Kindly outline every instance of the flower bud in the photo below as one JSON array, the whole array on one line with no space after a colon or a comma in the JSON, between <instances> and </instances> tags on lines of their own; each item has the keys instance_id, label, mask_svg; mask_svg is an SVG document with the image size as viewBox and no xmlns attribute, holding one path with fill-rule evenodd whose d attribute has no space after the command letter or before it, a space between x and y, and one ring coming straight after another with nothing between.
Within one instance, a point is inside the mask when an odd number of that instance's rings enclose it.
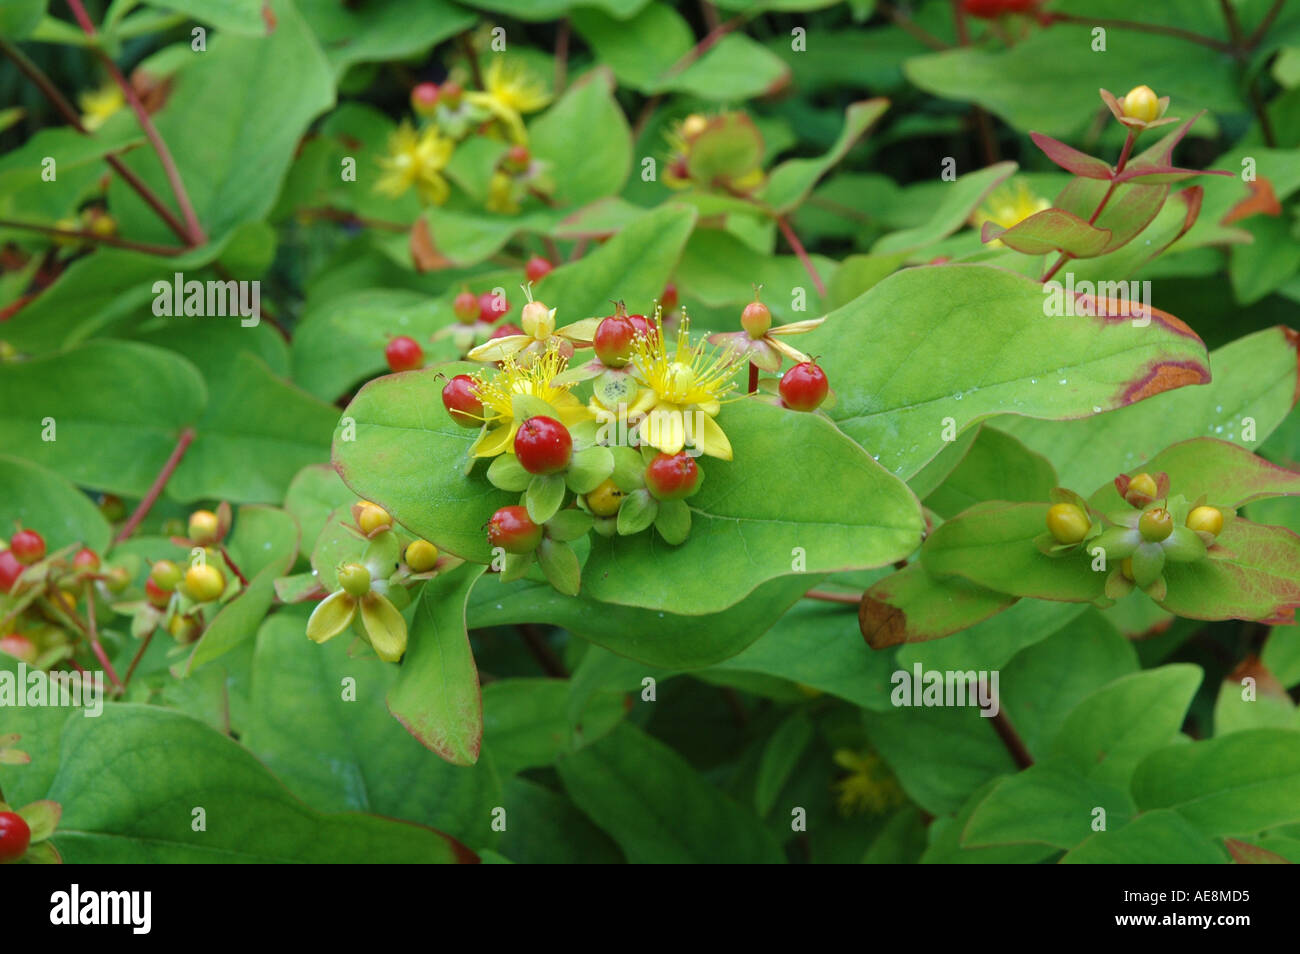
<instances>
[{"instance_id":1,"label":"flower bud","mask_svg":"<svg viewBox=\"0 0 1300 954\"><path fill-rule=\"evenodd\" d=\"M1212 506L1198 506L1189 513L1186 524L1188 528L1199 533L1206 533L1216 537L1222 530L1224 522L1223 512Z\"/></svg>"},{"instance_id":2,"label":"flower bud","mask_svg":"<svg viewBox=\"0 0 1300 954\"><path fill-rule=\"evenodd\" d=\"M211 544L218 540L220 527L219 520L216 514L208 510L196 510L189 518L187 534L190 540L201 545Z\"/></svg>"},{"instance_id":3,"label":"flower bud","mask_svg":"<svg viewBox=\"0 0 1300 954\"><path fill-rule=\"evenodd\" d=\"M555 319L551 310L543 303L539 301L533 301L525 305L522 310L521 323L525 334L540 340L551 336L555 329Z\"/></svg>"},{"instance_id":4,"label":"flower bud","mask_svg":"<svg viewBox=\"0 0 1300 954\"><path fill-rule=\"evenodd\" d=\"M1158 98L1153 90L1145 85L1140 85L1129 91L1122 100L1122 108L1125 116L1145 122L1151 122L1158 118L1160 109Z\"/></svg>"},{"instance_id":5,"label":"flower bud","mask_svg":"<svg viewBox=\"0 0 1300 954\"><path fill-rule=\"evenodd\" d=\"M1057 542L1063 544L1074 544L1083 540L1091 527L1091 521L1085 512L1076 504L1068 503L1057 503L1050 507L1046 517L1047 528Z\"/></svg>"}]
</instances>

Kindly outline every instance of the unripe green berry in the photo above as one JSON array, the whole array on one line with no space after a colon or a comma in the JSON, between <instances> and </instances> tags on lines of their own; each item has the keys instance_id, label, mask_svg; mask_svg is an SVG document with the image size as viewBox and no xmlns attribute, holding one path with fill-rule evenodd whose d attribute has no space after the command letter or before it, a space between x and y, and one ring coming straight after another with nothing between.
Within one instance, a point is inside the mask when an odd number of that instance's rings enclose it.
<instances>
[{"instance_id":1,"label":"unripe green berry","mask_svg":"<svg viewBox=\"0 0 1300 954\"><path fill-rule=\"evenodd\" d=\"M201 545L206 545L217 541L220 528L219 520L216 514L207 510L199 510L190 515L188 526L188 534L189 539Z\"/></svg>"},{"instance_id":2,"label":"unripe green berry","mask_svg":"<svg viewBox=\"0 0 1300 954\"><path fill-rule=\"evenodd\" d=\"M370 592L371 584L371 575L368 569L363 565L355 563L349 563L339 567L337 573L338 580L343 590L355 598L363 597Z\"/></svg>"},{"instance_id":3,"label":"unripe green berry","mask_svg":"<svg viewBox=\"0 0 1300 954\"><path fill-rule=\"evenodd\" d=\"M1143 513L1140 519L1138 528L1143 538L1150 542L1159 542L1168 538L1173 530L1173 519L1169 511L1163 508L1154 508Z\"/></svg>"},{"instance_id":4,"label":"unripe green berry","mask_svg":"<svg viewBox=\"0 0 1300 954\"><path fill-rule=\"evenodd\" d=\"M161 560L152 565L150 578L161 590L172 590L179 584L183 576L181 569L172 560Z\"/></svg>"}]
</instances>

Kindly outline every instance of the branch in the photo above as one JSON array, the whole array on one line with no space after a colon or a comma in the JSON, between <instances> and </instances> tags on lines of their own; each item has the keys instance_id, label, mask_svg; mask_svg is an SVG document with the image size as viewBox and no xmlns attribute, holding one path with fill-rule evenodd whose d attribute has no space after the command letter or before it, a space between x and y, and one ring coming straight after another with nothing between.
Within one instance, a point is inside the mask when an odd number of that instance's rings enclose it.
<instances>
[{"instance_id":1,"label":"branch","mask_svg":"<svg viewBox=\"0 0 1300 954\"><path fill-rule=\"evenodd\" d=\"M74 238L90 242L161 256L175 256L185 253L189 249L145 243L109 236L102 236L89 231L65 229L5 219L0 219L0 227L28 230L59 237Z\"/></svg>"},{"instance_id":2,"label":"branch","mask_svg":"<svg viewBox=\"0 0 1300 954\"><path fill-rule=\"evenodd\" d=\"M130 517L115 537L113 543L119 543L128 538L145 518L179 464L186 451L196 436L193 428L186 428L182 432L172 453L161 469L153 484Z\"/></svg>"},{"instance_id":3,"label":"branch","mask_svg":"<svg viewBox=\"0 0 1300 954\"><path fill-rule=\"evenodd\" d=\"M998 711L991 719L993 727L1019 769L1025 769L1030 767L1034 764L1034 760L1021 737L1009 719L999 701ZM986 682L981 678L980 683L982 692Z\"/></svg>"},{"instance_id":4,"label":"branch","mask_svg":"<svg viewBox=\"0 0 1300 954\"><path fill-rule=\"evenodd\" d=\"M157 154L186 224L188 240L192 246L200 246L207 241L170 152L134 89L110 57L96 44L94 51L110 75L121 89L143 131ZM96 30L80 0L67 0L68 5L84 33L93 40L97 38Z\"/></svg>"},{"instance_id":5,"label":"branch","mask_svg":"<svg viewBox=\"0 0 1300 954\"><path fill-rule=\"evenodd\" d=\"M814 589L805 593L803 598L856 606L861 604L864 594L841 593Z\"/></svg>"},{"instance_id":6,"label":"branch","mask_svg":"<svg viewBox=\"0 0 1300 954\"><path fill-rule=\"evenodd\" d=\"M814 283L820 296L825 299L826 293L826 288L821 278L816 271L804 247L783 215L775 218L780 229Z\"/></svg>"},{"instance_id":7,"label":"branch","mask_svg":"<svg viewBox=\"0 0 1300 954\"><path fill-rule=\"evenodd\" d=\"M927 46L934 50L944 51L952 48L942 40L919 26L908 17L902 14L891 5L883 0L877 3L878 9L889 17L896 25Z\"/></svg>"},{"instance_id":8,"label":"branch","mask_svg":"<svg viewBox=\"0 0 1300 954\"><path fill-rule=\"evenodd\" d=\"M1231 53L1232 49L1230 45L1214 38L1176 27L1116 19L1085 17L1062 13L1047 13L1051 22L1069 23L1087 26L1098 26L1117 29L1129 29L1141 32L1162 34L1176 37L1226 53Z\"/></svg>"},{"instance_id":9,"label":"branch","mask_svg":"<svg viewBox=\"0 0 1300 954\"><path fill-rule=\"evenodd\" d=\"M19 48L0 36L0 48L38 88L71 126L84 135L92 135L83 125L80 116L70 103L35 63L30 60ZM105 160L141 197L182 241L189 242L189 236L184 225L147 185L114 154L110 153L105 156Z\"/></svg>"}]
</instances>

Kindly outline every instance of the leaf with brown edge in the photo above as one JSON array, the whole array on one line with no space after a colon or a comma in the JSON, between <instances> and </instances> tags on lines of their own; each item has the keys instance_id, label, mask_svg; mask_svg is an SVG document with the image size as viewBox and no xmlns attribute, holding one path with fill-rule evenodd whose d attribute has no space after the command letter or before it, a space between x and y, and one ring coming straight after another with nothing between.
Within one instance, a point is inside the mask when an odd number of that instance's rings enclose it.
<instances>
[{"instance_id":1,"label":"leaf with brown edge","mask_svg":"<svg viewBox=\"0 0 1300 954\"><path fill-rule=\"evenodd\" d=\"M926 571L937 576L957 576L1000 594L1072 602L1105 602L1104 587L1107 574L1091 570L1091 558L1082 548L1050 558L1039 551L1034 540L1045 531L1049 503L1012 503L991 500L970 508L937 528L922 546L921 559Z\"/></svg>"},{"instance_id":2,"label":"leaf with brown edge","mask_svg":"<svg viewBox=\"0 0 1300 954\"><path fill-rule=\"evenodd\" d=\"M1204 496L1208 504L1228 509L1236 509L1250 502L1271 497L1300 495L1300 473L1279 466L1234 443L1209 437L1191 439L1173 445L1131 471L1130 476L1141 471L1153 473L1164 472L1169 475L1171 491L1194 501ZM1108 483L1094 493L1089 501L1092 506L1104 511L1122 508L1123 503L1113 484Z\"/></svg>"},{"instance_id":3,"label":"leaf with brown edge","mask_svg":"<svg viewBox=\"0 0 1300 954\"><path fill-rule=\"evenodd\" d=\"M997 238L1005 245L1022 253L1034 255L1060 251L1078 257L1090 257L1101 253L1110 241L1111 231L1093 226L1076 215L1061 209L1049 208L1030 216L1008 229L991 222L984 222L980 239L986 243Z\"/></svg>"},{"instance_id":4,"label":"leaf with brown edge","mask_svg":"<svg viewBox=\"0 0 1300 954\"><path fill-rule=\"evenodd\" d=\"M865 594L859 606L859 625L870 648L878 650L905 643L920 642L945 637L989 618L1013 605L1018 599L970 584L959 578L935 579L918 563L913 563L896 573L877 582Z\"/></svg>"},{"instance_id":5,"label":"leaf with brown edge","mask_svg":"<svg viewBox=\"0 0 1300 954\"><path fill-rule=\"evenodd\" d=\"M1290 860L1281 855L1258 846L1235 838L1225 838L1223 843L1236 864L1293 864Z\"/></svg>"},{"instance_id":6,"label":"leaf with brown edge","mask_svg":"<svg viewBox=\"0 0 1300 954\"><path fill-rule=\"evenodd\" d=\"M1168 589L1160 605L1169 612L1192 619L1213 620L1233 619L1254 620L1276 625L1292 624L1300 604L1300 537L1285 528L1265 526L1241 519L1229 519L1205 559L1192 563L1165 563L1164 574Z\"/></svg>"},{"instance_id":7,"label":"leaf with brown edge","mask_svg":"<svg viewBox=\"0 0 1300 954\"><path fill-rule=\"evenodd\" d=\"M1049 136L1036 132L1030 132L1030 139L1046 154L1048 158L1062 168L1083 178L1099 180L1109 180L1112 175L1112 169L1107 163L1100 159L1082 152Z\"/></svg>"},{"instance_id":8,"label":"leaf with brown edge","mask_svg":"<svg viewBox=\"0 0 1300 954\"><path fill-rule=\"evenodd\" d=\"M1229 209L1220 220L1220 224L1226 226L1255 215L1280 216L1282 210L1271 182L1267 177L1260 176L1254 180L1245 183L1248 193L1247 197L1240 200Z\"/></svg>"},{"instance_id":9,"label":"leaf with brown edge","mask_svg":"<svg viewBox=\"0 0 1300 954\"><path fill-rule=\"evenodd\" d=\"M417 272L424 272L452 267L455 263L446 257L437 249L427 222L422 216L412 226L410 234L409 247L412 260Z\"/></svg>"}]
</instances>

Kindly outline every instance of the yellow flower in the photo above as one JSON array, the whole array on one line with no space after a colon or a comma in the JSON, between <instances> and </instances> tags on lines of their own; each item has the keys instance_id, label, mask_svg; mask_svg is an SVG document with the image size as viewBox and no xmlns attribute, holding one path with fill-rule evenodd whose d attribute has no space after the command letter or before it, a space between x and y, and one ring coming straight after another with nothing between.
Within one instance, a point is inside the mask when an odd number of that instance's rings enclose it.
<instances>
[{"instance_id":1,"label":"yellow flower","mask_svg":"<svg viewBox=\"0 0 1300 954\"><path fill-rule=\"evenodd\" d=\"M671 354L666 339L666 330L647 336L639 335L633 339L632 374L644 387L628 415L644 414L637 427L640 439L663 453L676 454L689 444L709 456L731 461L732 450L727 437L715 420L722 401L735 387L733 377L739 365L736 355L728 350L707 351L705 342L690 343L689 318L683 315Z\"/></svg>"},{"instance_id":2,"label":"yellow flower","mask_svg":"<svg viewBox=\"0 0 1300 954\"><path fill-rule=\"evenodd\" d=\"M569 428L582 421L591 419L592 413L569 391L573 384L555 384L554 379L565 367L568 359L556 349L550 349L537 359L525 365L518 364L513 357L507 357L500 371L490 378L480 373L475 375L475 392L484 407L485 426L470 449L473 457L493 457L503 453L514 453L514 439L522 420L535 415L531 411L516 419L516 397L523 396L535 399L548 406L553 417Z\"/></svg>"},{"instance_id":3,"label":"yellow flower","mask_svg":"<svg viewBox=\"0 0 1300 954\"><path fill-rule=\"evenodd\" d=\"M126 104L124 95L120 87L115 82L108 82L97 90L83 92L78 97L78 103L82 110L82 123L88 131L94 131L101 127L109 118L123 108Z\"/></svg>"},{"instance_id":4,"label":"yellow flower","mask_svg":"<svg viewBox=\"0 0 1300 954\"><path fill-rule=\"evenodd\" d=\"M494 172L490 180L488 197L485 204L487 211L499 214L510 215L518 213L522 207L516 194L515 179L506 172L498 170Z\"/></svg>"},{"instance_id":5,"label":"yellow flower","mask_svg":"<svg viewBox=\"0 0 1300 954\"><path fill-rule=\"evenodd\" d=\"M503 56L493 58L484 78L485 90L465 93L465 99L474 105L484 108L501 121L514 141L520 143L527 141L521 115L539 111L549 103L550 97L541 81L516 62L507 62Z\"/></svg>"},{"instance_id":6,"label":"yellow flower","mask_svg":"<svg viewBox=\"0 0 1300 954\"><path fill-rule=\"evenodd\" d=\"M433 204L441 204L447 200L450 188L442 173L451 158L454 147L453 141L444 137L432 126L418 132L407 122L403 122L389 137L388 146L389 155L378 160L385 171L375 186L376 191L397 198L414 185L424 200Z\"/></svg>"},{"instance_id":7,"label":"yellow flower","mask_svg":"<svg viewBox=\"0 0 1300 954\"><path fill-rule=\"evenodd\" d=\"M531 288L527 287L524 291L529 299L522 312L521 319L524 333L492 339L470 350L466 357L470 361L497 362L507 358L530 359L557 349L564 360L572 356L577 348L590 346L599 318L588 318L556 329L555 317L557 309L547 308L543 303L532 301Z\"/></svg>"},{"instance_id":8,"label":"yellow flower","mask_svg":"<svg viewBox=\"0 0 1300 954\"><path fill-rule=\"evenodd\" d=\"M332 639L359 619L364 636L382 661L397 663L405 652L408 636L406 623L400 612L387 597L388 588L387 581L378 578L385 568L377 561L367 565L353 563L341 565L337 570L340 588L318 603L307 622L307 636L318 644Z\"/></svg>"},{"instance_id":9,"label":"yellow flower","mask_svg":"<svg viewBox=\"0 0 1300 954\"><path fill-rule=\"evenodd\" d=\"M971 219L971 223L977 231L982 229L984 223L989 220L1007 230L1033 215L1051 207L1050 201L1034 194L1024 181L1017 181L1014 185L1008 184L994 190L989 196L985 204L974 213ZM999 247L1003 244L997 239L987 243L990 247Z\"/></svg>"},{"instance_id":10,"label":"yellow flower","mask_svg":"<svg viewBox=\"0 0 1300 954\"><path fill-rule=\"evenodd\" d=\"M836 750L833 757L837 765L848 770L850 774L834 783L833 787L837 793L840 812L846 816L863 812L881 814L904 800L902 791L888 769L874 753L861 753L846 749Z\"/></svg>"}]
</instances>

